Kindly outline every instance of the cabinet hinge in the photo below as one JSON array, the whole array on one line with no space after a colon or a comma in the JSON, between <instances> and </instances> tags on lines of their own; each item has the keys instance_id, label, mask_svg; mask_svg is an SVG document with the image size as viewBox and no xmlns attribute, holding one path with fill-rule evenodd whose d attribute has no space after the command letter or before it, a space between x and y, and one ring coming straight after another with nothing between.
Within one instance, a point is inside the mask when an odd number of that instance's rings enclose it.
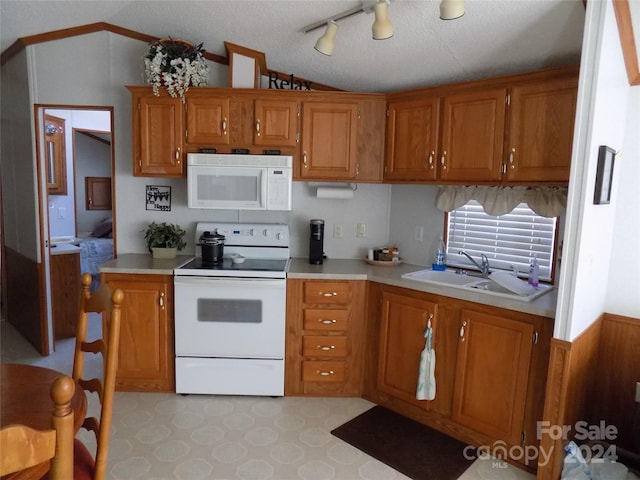
<instances>
[{"instance_id":1,"label":"cabinet hinge","mask_svg":"<svg viewBox=\"0 0 640 480\"><path fill-rule=\"evenodd\" d=\"M361 111L359 108L357 111L357 118L360 119L361 117Z\"/></svg>"},{"instance_id":2,"label":"cabinet hinge","mask_svg":"<svg viewBox=\"0 0 640 480\"><path fill-rule=\"evenodd\" d=\"M296 143L299 143L300 141L300 134L298 131L296 134Z\"/></svg>"},{"instance_id":3,"label":"cabinet hinge","mask_svg":"<svg viewBox=\"0 0 640 480\"><path fill-rule=\"evenodd\" d=\"M188 129L185 129L185 140L188 136Z\"/></svg>"},{"instance_id":4,"label":"cabinet hinge","mask_svg":"<svg viewBox=\"0 0 640 480\"><path fill-rule=\"evenodd\" d=\"M526 439L526 432L524 431L522 431L521 436L521 443L525 443Z\"/></svg>"},{"instance_id":5,"label":"cabinet hinge","mask_svg":"<svg viewBox=\"0 0 640 480\"><path fill-rule=\"evenodd\" d=\"M142 160L138 159L138 165L140 169L141 167L141 161Z\"/></svg>"},{"instance_id":6,"label":"cabinet hinge","mask_svg":"<svg viewBox=\"0 0 640 480\"><path fill-rule=\"evenodd\" d=\"M141 105L139 101L137 104L137 110L140 111L141 111Z\"/></svg>"},{"instance_id":7,"label":"cabinet hinge","mask_svg":"<svg viewBox=\"0 0 640 480\"><path fill-rule=\"evenodd\" d=\"M301 114L301 107L299 104L297 107L297 116L299 117Z\"/></svg>"},{"instance_id":8,"label":"cabinet hinge","mask_svg":"<svg viewBox=\"0 0 640 480\"><path fill-rule=\"evenodd\" d=\"M538 341L538 336L539 336L537 331L534 331L532 340L534 345L536 345Z\"/></svg>"},{"instance_id":9,"label":"cabinet hinge","mask_svg":"<svg viewBox=\"0 0 640 480\"><path fill-rule=\"evenodd\" d=\"M504 163L502 163L501 166L501 172L502 174L506 174L507 170L506 164Z\"/></svg>"},{"instance_id":10,"label":"cabinet hinge","mask_svg":"<svg viewBox=\"0 0 640 480\"><path fill-rule=\"evenodd\" d=\"M505 100L506 105L509 106L510 104L510 94L507 94Z\"/></svg>"},{"instance_id":11,"label":"cabinet hinge","mask_svg":"<svg viewBox=\"0 0 640 480\"><path fill-rule=\"evenodd\" d=\"M390 115L390 111L388 108L386 111L386 116L389 117Z\"/></svg>"}]
</instances>

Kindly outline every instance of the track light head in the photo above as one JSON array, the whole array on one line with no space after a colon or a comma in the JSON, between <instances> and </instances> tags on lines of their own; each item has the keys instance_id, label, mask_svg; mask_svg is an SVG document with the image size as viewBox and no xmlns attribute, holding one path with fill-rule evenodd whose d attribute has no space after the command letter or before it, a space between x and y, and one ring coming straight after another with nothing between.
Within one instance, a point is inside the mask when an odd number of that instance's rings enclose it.
<instances>
[{"instance_id":1,"label":"track light head","mask_svg":"<svg viewBox=\"0 0 640 480\"><path fill-rule=\"evenodd\" d=\"M456 19L464 15L465 11L465 7L464 0L442 0L440 7L440 18L444 20L451 20Z\"/></svg>"},{"instance_id":2,"label":"track light head","mask_svg":"<svg viewBox=\"0 0 640 480\"><path fill-rule=\"evenodd\" d=\"M388 17L387 5L386 0L379 0L374 6L375 20L372 26L372 37L376 40L381 40L389 38L393 36L393 27Z\"/></svg>"},{"instance_id":3,"label":"track light head","mask_svg":"<svg viewBox=\"0 0 640 480\"><path fill-rule=\"evenodd\" d=\"M327 27L325 32L317 41L314 47L317 51L327 56L331 56L334 50L335 46L335 39L338 28L338 24L332 20L327 23Z\"/></svg>"}]
</instances>

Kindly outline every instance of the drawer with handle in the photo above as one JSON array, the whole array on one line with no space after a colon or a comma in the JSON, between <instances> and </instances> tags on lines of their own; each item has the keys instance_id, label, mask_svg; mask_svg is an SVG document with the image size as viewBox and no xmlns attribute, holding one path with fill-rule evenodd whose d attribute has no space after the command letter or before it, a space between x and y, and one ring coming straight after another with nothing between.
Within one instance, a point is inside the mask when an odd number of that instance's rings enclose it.
<instances>
[{"instance_id":1,"label":"drawer with handle","mask_svg":"<svg viewBox=\"0 0 640 480\"><path fill-rule=\"evenodd\" d=\"M350 311L346 309L305 309L303 312L303 327L305 330L322 331L346 331L348 328L348 322Z\"/></svg>"},{"instance_id":2,"label":"drawer with handle","mask_svg":"<svg viewBox=\"0 0 640 480\"><path fill-rule=\"evenodd\" d=\"M303 300L304 304L350 304L352 297L352 288L350 282L309 281L304 283Z\"/></svg>"},{"instance_id":3,"label":"drawer with handle","mask_svg":"<svg viewBox=\"0 0 640 480\"><path fill-rule=\"evenodd\" d=\"M345 357L347 349L347 338L344 336L331 336L307 335L303 337L303 355L306 357Z\"/></svg>"},{"instance_id":4,"label":"drawer with handle","mask_svg":"<svg viewBox=\"0 0 640 480\"><path fill-rule=\"evenodd\" d=\"M302 361L302 380L306 382L344 382L345 378L345 362L337 361Z\"/></svg>"}]
</instances>

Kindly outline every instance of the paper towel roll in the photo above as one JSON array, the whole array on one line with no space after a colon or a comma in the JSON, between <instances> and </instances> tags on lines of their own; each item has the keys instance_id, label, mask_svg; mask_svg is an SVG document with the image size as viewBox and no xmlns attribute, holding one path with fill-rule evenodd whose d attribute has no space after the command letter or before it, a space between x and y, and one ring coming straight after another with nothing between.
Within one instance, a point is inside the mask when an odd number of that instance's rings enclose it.
<instances>
[{"instance_id":1,"label":"paper towel roll","mask_svg":"<svg viewBox=\"0 0 640 480\"><path fill-rule=\"evenodd\" d=\"M354 196L354 190L349 187L317 187L317 198L338 199L352 199Z\"/></svg>"}]
</instances>

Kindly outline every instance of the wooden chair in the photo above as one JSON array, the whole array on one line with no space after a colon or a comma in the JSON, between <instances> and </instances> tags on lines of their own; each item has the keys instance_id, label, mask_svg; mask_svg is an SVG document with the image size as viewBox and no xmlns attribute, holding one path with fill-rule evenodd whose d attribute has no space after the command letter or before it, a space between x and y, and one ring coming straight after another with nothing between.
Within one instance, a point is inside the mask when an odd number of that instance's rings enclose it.
<instances>
[{"instance_id":1,"label":"wooden chair","mask_svg":"<svg viewBox=\"0 0 640 480\"><path fill-rule=\"evenodd\" d=\"M103 284L91 296L90 289L92 278L89 273L83 273L81 278L82 290L80 301L75 348L73 371L73 378L84 390L97 393L101 404L100 418L92 417L86 418L81 427L94 432L97 442L95 457L91 455L83 443L76 439L74 443L74 479L105 480L106 473L115 386L120 334L121 310L124 294L119 288L111 293L108 285ZM85 357L87 353L102 354L103 370L103 380L96 378L88 379L84 377ZM86 340L90 313L102 314L102 337L90 342Z\"/></svg>"},{"instance_id":2,"label":"wooden chair","mask_svg":"<svg viewBox=\"0 0 640 480\"><path fill-rule=\"evenodd\" d=\"M0 477L24 470L50 460L50 470L49 477L53 480L73 480L74 417L71 405L71 401L75 391L75 382L68 376L62 375L53 382L50 392L54 405L52 416L52 429L43 431L33 429L24 425L10 425L0 430Z\"/></svg>"}]
</instances>

